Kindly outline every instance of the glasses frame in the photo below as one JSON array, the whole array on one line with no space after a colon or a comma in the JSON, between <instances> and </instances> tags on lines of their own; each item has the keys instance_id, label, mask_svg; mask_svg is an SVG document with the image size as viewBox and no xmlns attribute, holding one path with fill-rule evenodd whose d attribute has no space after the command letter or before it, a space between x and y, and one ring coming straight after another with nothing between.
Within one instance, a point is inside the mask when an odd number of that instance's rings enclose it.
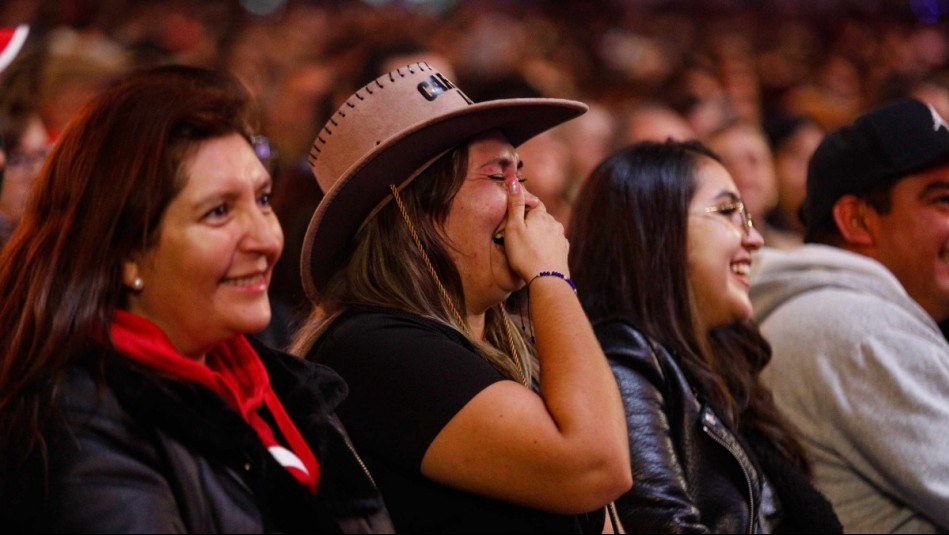
<instances>
[{"instance_id":1,"label":"glasses frame","mask_svg":"<svg viewBox=\"0 0 949 535\"><path fill-rule=\"evenodd\" d=\"M724 212L736 208L741 217L741 222L740 226L746 236L750 236L751 232L755 227L752 216L748 211L743 201L739 200L734 201L719 205L705 208L703 212L706 214Z\"/></svg>"}]
</instances>

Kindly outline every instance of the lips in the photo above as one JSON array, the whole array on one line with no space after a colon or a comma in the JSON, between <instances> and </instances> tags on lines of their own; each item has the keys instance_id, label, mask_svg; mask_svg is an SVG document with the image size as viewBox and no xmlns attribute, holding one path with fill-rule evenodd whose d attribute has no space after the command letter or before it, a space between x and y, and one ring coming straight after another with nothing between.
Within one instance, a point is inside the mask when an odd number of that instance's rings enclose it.
<instances>
[{"instance_id":1,"label":"lips","mask_svg":"<svg viewBox=\"0 0 949 535\"><path fill-rule=\"evenodd\" d=\"M734 262L729 266L732 272L741 276L746 277L750 274L751 266L751 262L748 260L744 260L740 261Z\"/></svg>"},{"instance_id":2,"label":"lips","mask_svg":"<svg viewBox=\"0 0 949 535\"><path fill-rule=\"evenodd\" d=\"M222 280L223 284L240 287L249 287L267 283L266 276L262 273L256 273L250 275L226 278Z\"/></svg>"}]
</instances>

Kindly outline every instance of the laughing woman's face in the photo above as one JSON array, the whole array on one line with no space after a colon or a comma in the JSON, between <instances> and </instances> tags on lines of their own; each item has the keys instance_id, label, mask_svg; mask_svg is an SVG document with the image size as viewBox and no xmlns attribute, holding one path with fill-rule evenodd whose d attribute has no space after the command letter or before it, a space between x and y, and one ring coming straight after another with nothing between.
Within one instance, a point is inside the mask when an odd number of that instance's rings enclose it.
<instances>
[{"instance_id":1,"label":"laughing woman's face","mask_svg":"<svg viewBox=\"0 0 949 535\"><path fill-rule=\"evenodd\" d=\"M737 187L729 174L722 165L712 159L703 157L699 160L696 176L698 187L689 208L687 251L689 281L697 301L698 312L706 328L711 329L727 325L749 318L752 310L748 293L750 284L749 277L753 252L763 246L763 239L756 229L750 226Z\"/></svg>"}]
</instances>

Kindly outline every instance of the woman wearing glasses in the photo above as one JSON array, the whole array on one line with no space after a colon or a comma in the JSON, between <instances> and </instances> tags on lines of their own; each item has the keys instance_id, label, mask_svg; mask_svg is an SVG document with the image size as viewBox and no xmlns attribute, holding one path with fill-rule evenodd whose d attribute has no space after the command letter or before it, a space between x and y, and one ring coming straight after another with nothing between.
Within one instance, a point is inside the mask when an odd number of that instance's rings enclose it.
<instances>
[{"instance_id":1,"label":"woman wearing glasses","mask_svg":"<svg viewBox=\"0 0 949 535\"><path fill-rule=\"evenodd\" d=\"M808 464L801 447L757 377L770 358L770 348L750 321L751 309L748 293L752 253L764 244L744 206L735 183L713 152L698 142L645 142L624 148L601 163L585 183L576 200L568 236L571 245L570 268L581 300L616 375L626 409L634 485L616 504L627 532L769 532L773 531L840 532L840 526L829 503L808 483Z\"/></svg>"}]
</instances>

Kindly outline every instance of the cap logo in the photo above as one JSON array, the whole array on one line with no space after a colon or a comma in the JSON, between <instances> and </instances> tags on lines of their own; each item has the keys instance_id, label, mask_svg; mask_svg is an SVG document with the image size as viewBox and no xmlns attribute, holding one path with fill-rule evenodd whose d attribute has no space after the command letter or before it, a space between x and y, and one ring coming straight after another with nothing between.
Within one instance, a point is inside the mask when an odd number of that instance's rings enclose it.
<instances>
[{"instance_id":1,"label":"cap logo","mask_svg":"<svg viewBox=\"0 0 949 535\"><path fill-rule=\"evenodd\" d=\"M452 89L457 89L454 84L440 73L436 73L417 85L418 91L429 101L433 101L441 95ZM474 103L463 93L459 89L459 92L468 104Z\"/></svg>"},{"instance_id":2,"label":"cap logo","mask_svg":"<svg viewBox=\"0 0 949 535\"><path fill-rule=\"evenodd\" d=\"M936 132L941 128L945 128L949 133L949 124L943 119L932 105L927 105L929 108L932 116L933 122L933 131Z\"/></svg>"}]
</instances>

